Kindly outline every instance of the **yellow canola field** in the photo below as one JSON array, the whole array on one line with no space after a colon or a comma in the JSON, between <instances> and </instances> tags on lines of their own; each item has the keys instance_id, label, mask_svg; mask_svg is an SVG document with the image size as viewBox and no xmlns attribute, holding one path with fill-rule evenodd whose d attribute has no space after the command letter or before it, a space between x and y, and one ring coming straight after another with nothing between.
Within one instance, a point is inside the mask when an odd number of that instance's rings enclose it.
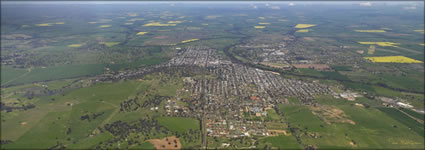
<instances>
[{"instance_id":1,"label":"yellow canola field","mask_svg":"<svg viewBox=\"0 0 425 150\"><path fill-rule=\"evenodd\" d=\"M111 25L103 25L99 26L99 28L107 28L113 26Z\"/></svg>"},{"instance_id":2,"label":"yellow canola field","mask_svg":"<svg viewBox=\"0 0 425 150\"><path fill-rule=\"evenodd\" d=\"M302 33L309 32L309 30L307 29L302 29L295 31L297 32L301 32Z\"/></svg>"},{"instance_id":3,"label":"yellow canola field","mask_svg":"<svg viewBox=\"0 0 425 150\"><path fill-rule=\"evenodd\" d=\"M254 28L258 29L262 29L266 27L264 26L254 26Z\"/></svg>"},{"instance_id":4,"label":"yellow canola field","mask_svg":"<svg viewBox=\"0 0 425 150\"><path fill-rule=\"evenodd\" d=\"M383 56L379 57L365 57L363 58L372 61L370 62L379 63L422 63L422 61L417 60L409 58L410 57L400 56Z\"/></svg>"},{"instance_id":5,"label":"yellow canola field","mask_svg":"<svg viewBox=\"0 0 425 150\"><path fill-rule=\"evenodd\" d=\"M360 44L369 45L376 45L385 47L386 46L395 47L399 47L395 45L400 45L400 43L386 42L359 42Z\"/></svg>"},{"instance_id":6,"label":"yellow canola field","mask_svg":"<svg viewBox=\"0 0 425 150\"><path fill-rule=\"evenodd\" d=\"M374 53L376 49L376 47L374 45L370 45L369 49L368 50L368 54L374 54Z\"/></svg>"},{"instance_id":7,"label":"yellow canola field","mask_svg":"<svg viewBox=\"0 0 425 150\"><path fill-rule=\"evenodd\" d=\"M106 45L107 47L111 47L115 45L118 45L120 43L118 42L99 42L99 44Z\"/></svg>"},{"instance_id":8,"label":"yellow canola field","mask_svg":"<svg viewBox=\"0 0 425 150\"><path fill-rule=\"evenodd\" d=\"M168 24L175 24L182 23L184 21L168 21Z\"/></svg>"},{"instance_id":9,"label":"yellow canola field","mask_svg":"<svg viewBox=\"0 0 425 150\"><path fill-rule=\"evenodd\" d=\"M162 24L159 22L151 22L153 23L148 23L142 26L148 26L146 27L153 26L176 26L176 24Z\"/></svg>"},{"instance_id":10,"label":"yellow canola field","mask_svg":"<svg viewBox=\"0 0 425 150\"><path fill-rule=\"evenodd\" d=\"M317 25L314 24L298 24L294 27L297 28L307 28L312 27Z\"/></svg>"},{"instance_id":11,"label":"yellow canola field","mask_svg":"<svg viewBox=\"0 0 425 150\"><path fill-rule=\"evenodd\" d=\"M82 46L82 44L71 44L69 45L68 46L68 47L73 48L77 48Z\"/></svg>"},{"instance_id":12,"label":"yellow canola field","mask_svg":"<svg viewBox=\"0 0 425 150\"><path fill-rule=\"evenodd\" d=\"M63 22L57 22L54 24L66 24Z\"/></svg>"},{"instance_id":13,"label":"yellow canola field","mask_svg":"<svg viewBox=\"0 0 425 150\"><path fill-rule=\"evenodd\" d=\"M168 46L173 46L177 44L163 44L161 45Z\"/></svg>"},{"instance_id":14,"label":"yellow canola field","mask_svg":"<svg viewBox=\"0 0 425 150\"><path fill-rule=\"evenodd\" d=\"M258 17L258 19L264 20L266 18L264 17Z\"/></svg>"},{"instance_id":15,"label":"yellow canola field","mask_svg":"<svg viewBox=\"0 0 425 150\"><path fill-rule=\"evenodd\" d=\"M418 45L425 46L425 43L421 43Z\"/></svg>"},{"instance_id":16,"label":"yellow canola field","mask_svg":"<svg viewBox=\"0 0 425 150\"><path fill-rule=\"evenodd\" d=\"M215 19L220 16L207 16L206 19Z\"/></svg>"},{"instance_id":17,"label":"yellow canola field","mask_svg":"<svg viewBox=\"0 0 425 150\"><path fill-rule=\"evenodd\" d=\"M415 32L424 33L425 33L425 30L414 30Z\"/></svg>"},{"instance_id":18,"label":"yellow canola field","mask_svg":"<svg viewBox=\"0 0 425 150\"><path fill-rule=\"evenodd\" d=\"M387 32L384 30L354 30L357 32L361 32L374 33L378 33Z\"/></svg>"},{"instance_id":19,"label":"yellow canola field","mask_svg":"<svg viewBox=\"0 0 425 150\"><path fill-rule=\"evenodd\" d=\"M44 24L36 24L35 26L43 27L50 26L52 25L47 23L46 23Z\"/></svg>"},{"instance_id":20,"label":"yellow canola field","mask_svg":"<svg viewBox=\"0 0 425 150\"><path fill-rule=\"evenodd\" d=\"M269 25L270 23L261 22L258 24L263 25Z\"/></svg>"},{"instance_id":21,"label":"yellow canola field","mask_svg":"<svg viewBox=\"0 0 425 150\"><path fill-rule=\"evenodd\" d=\"M180 42L182 43L186 43L199 40L200 39L189 39L191 40L187 40Z\"/></svg>"},{"instance_id":22,"label":"yellow canola field","mask_svg":"<svg viewBox=\"0 0 425 150\"><path fill-rule=\"evenodd\" d=\"M141 21L145 19L139 18L133 18L135 19L126 20L129 21L133 21L131 22L137 21Z\"/></svg>"},{"instance_id":23,"label":"yellow canola field","mask_svg":"<svg viewBox=\"0 0 425 150\"><path fill-rule=\"evenodd\" d=\"M209 25L205 23L201 25L207 26Z\"/></svg>"},{"instance_id":24,"label":"yellow canola field","mask_svg":"<svg viewBox=\"0 0 425 150\"><path fill-rule=\"evenodd\" d=\"M139 32L135 35L143 35L149 32Z\"/></svg>"},{"instance_id":25,"label":"yellow canola field","mask_svg":"<svg viewBox=\"0 0 425 150\"><path fill-rule=\"evenodd\" d=\"M112 21L111 19L101 19L98 21L104 23Z\"/></svg>"}]
</instances>

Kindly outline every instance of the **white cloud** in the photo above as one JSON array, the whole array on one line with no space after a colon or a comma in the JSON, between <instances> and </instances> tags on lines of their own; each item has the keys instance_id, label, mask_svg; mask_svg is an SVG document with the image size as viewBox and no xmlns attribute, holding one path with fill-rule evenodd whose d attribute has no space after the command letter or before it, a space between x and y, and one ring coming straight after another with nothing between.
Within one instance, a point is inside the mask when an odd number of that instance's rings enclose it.
<instances>
[{"instance_id":1,"label":"white cloud","mask_svg":"<svg viewBox=\"0 0 425 150\"><path fill-rule=\"evenodd\" d=\"M416 8L416 6L407 6L402 9L409 10L415 10Z\"/></svg>"},{"instance_id":2,"label":"white cloud","mask_svg":"<svg viewBox=\"0 0 425 150\"><path fill-rule=\"evenodd\" d=\"M360 6L372 6L372 3L370 2L362 2L361 1Z\"/></svg>"},{"instance_id":3,"label":"white cloud","mask_svg":"<svg viewBox=\"0 0 425 150\"><path fill-rule=\"evenodd\" d=\"M269 8L274 9L276 9L277 10L281 8L278 6L272 6Z\"/></svg>"},{"instance_id":4,"label":"white cloud","mask_svg":"<svg viewBox=\"0 0 425 150\"><path fill-rule=\"evenodd\" d=\"M296 4L292 2L287 5L291 6L294 6Z\"/></svg>"}]
</instances>

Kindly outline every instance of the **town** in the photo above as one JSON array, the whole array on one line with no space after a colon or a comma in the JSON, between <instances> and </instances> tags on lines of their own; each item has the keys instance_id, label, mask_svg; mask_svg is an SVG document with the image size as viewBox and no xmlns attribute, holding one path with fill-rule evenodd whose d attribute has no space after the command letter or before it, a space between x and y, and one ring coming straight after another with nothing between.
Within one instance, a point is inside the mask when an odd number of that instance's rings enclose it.
<instances>
[{"instance_id":1,"label":"town","mask_svg":"<svg viewBox=\"0 0 425 150\"><path fill-rule=\"evenodd\" d=\"M334 93L329 86L320 84L292 79L285 79L276 72L266 71L225 60L212 48L201 46L194 46L181 51L173 58L169 62L147 68L142 68L134 72L124 72L109 77L102 76L95 79L98 81L104 81L110 79L116 80L134 78L159 70L162 72L173 74L177 71L196 72L197 76L184 78L184 87L183 92L189 92L190 98L180 100L188 104L189 109L176 105L176 102L168 100L165 108L170 116L186 116L198 118L205 121L208 136L213 136L240 137L252 135L271 136L273 131L268 131L265 124L262 120L257 121L246 118L244 114L251 114L258 117L267 116L267 110L274 109L274 105L288 103L287 97L297 97L304 105L314 104L314 96L320 94L327 94ZM152 107L151 110L157 110L157 107Z\"/></svg>"}]
</instances>

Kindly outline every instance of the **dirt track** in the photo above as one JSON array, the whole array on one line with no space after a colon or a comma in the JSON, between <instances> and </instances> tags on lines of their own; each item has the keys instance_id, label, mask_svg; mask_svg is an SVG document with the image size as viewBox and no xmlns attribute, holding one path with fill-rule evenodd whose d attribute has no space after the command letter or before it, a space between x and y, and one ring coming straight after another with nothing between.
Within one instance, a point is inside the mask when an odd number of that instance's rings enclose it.
<instances>
[{"instance_id":1,"label":"dirt track","mask_svg":"<svg viewBox=\"0 0 425 150\"><path fill-rule=\"evenodd\" d=\"M161 139L153 139L147 140L154 145L156 149L181 149L181 144L179 140L176 136L172 136Z\"/></svg>"}]
</instances>

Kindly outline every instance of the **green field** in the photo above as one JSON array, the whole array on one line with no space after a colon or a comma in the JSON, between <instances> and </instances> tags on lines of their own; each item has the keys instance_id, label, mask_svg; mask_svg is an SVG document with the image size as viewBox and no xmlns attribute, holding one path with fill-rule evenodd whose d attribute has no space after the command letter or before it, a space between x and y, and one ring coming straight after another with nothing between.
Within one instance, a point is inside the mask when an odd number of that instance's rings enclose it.
<instances>
[{"instance_id":1,"label":"green field","mask_svg":"<svg viewBox=\"0 0 425 150\"><path fill-rule=\"evenodd\" d=\"M46 115L42 120L30 130L23 135L15 142L11 144L6 145L4 148L17 149L21 149L31 147L35 149L39 149L46 148L49 146L55 145L58 139L63 140L66 138L65 132L66 130L66 122L69 116L69 112L51 112Z\"/></svg>"},{"instance_id":2,"label":"green field","mask_svg":"<svg viewBox=\"0 0 425 150\"><path fill-rule=\"evenodd\" d=\"M282 105L278 107L287 117L291 127L296 127L302 130L301 135L302 144L311 144L316 146L319 148L423 148L424 144L421 138L421 136L413 131L409 130L405 123L401 123L397 120L385 113L383 113L376 109L372 108L361 108L353 106L340 106L338 107L346 113L352 121L353 120L356 124L354 125L343 123L339 123L327 124L311 113L311 112L306 106L286 106ZM320 138L314 138L304 135L304 132L318 134ZM353 146L350 142L356 143ZM386 137L385 139L381 138L382 136ZM396 128L392 126L398 126ZM399 138L401 135L403 138Z\"/></svg>"},{"instance_id":3,"label":"green field","mask_svg":"<svg viewBox=\"0 0 425 150\"><path fill-rule=\"evenodd\" d=\"M6 83L8 83L12 81L18 77L23 75L28 71L24 69L16 69L11 67L5 66L2 65L1 68L1 81L2 85Z\"/></svg>"},{"instance_id":4,"label":"green field","mask_svg":"<svg viewBox=\"0 0 425 150\"><path fill-rule=\"evenodd\" d=\"M102 74L104 69L104 65L96 64L89 64L85 65L67 65L54 67L42 68L35 68L25 74L16 76L19 73L21 73L21 71L15 69L11 72L6 74L5 81L7 82L6 84L4 85L12 85L30 83L34 82L49 81L54 80L71 78L87 76ZM11 81L10 83L6 81ZM14 78L10 77L14 76ZM12 75L13 72L14 75ZM2 82L3 84L3 79Z\"/></svg>"},{"instance_id":5,"label":"green field","mask_svg":"<svg viewBox=\"0 0 425 150\"><path fill-rule=\"evenodd\" d=\"M111 117L116 114L119 109L119 103L132 95L145 90L149 84L148 82L125 81L127 82L110 83L98 84L91 87L73 90L63 95L57 95L42 98L36 102L37 108L21 112L11 112L14 114L6 114L2 113L2 117L7 120L2 122L2 138L17 140L12 144L8 144L6 148L24 148L32 145L36 148L47 148L56 144L56 141L63 143L69 143L69 148L88 148L108 139L112 138L110 134L105 133L89 138L87 137L94 132L105 123L109 122ZM98 116L89 120L82 120L80 116L87 115L93 117L94 113ZM4 130L6 129L14 129L12 130Z\"/></svg>"},{"instance_id":6,"label":"green field","mask_svg":"<svg viewBox=\"0 0 425 150\"><path fill-rule=\"evenodd\" d=\"M279 121L281 120L281 116L277 114L275 110L273 109L271 109L267 111L267 115L264 120L267 121L273 121L271 122L275 121Z\"/></svg>"},{"instance_id":7,"label":"green field","mask_svg":"<svg viewBox=\"0 0 425 150\"><path fill-rule=\"evenodd\" d=\"M115 64L106 65L108 68L109 66L111 70L115 71L119 71L123 69L134 69L140 67L153 65L162 63L167 61L169 59L163 58L146 58L148 59L144 59L129 63Z\"/></svg>"},{"instance_id":8,"label":"green field","mask_svg":"<svg viewBox=\"0 0 425 150\"><path fill-rule=\"evenodd\" d=\"M149 142L146 142L136 147L132 147L131 149L155 149L154 145Z\"/></svg>"},{"instance_id":9,"label":"green field","mask_svg":"<svg viewBox=\"0 0 425 150\"><path fill-rule=\"evenodd\" d=\"M261 140L259 147L259 148L263 148L266 149L266 147L263 147L268 143L272 144L271 145L271 147L281 149L302 149L302 148L298 143L294 137L290 135L289 136L281 135L279 136L271 137L267 137ZM265 145L261 145L263 144L263 141Z\"/></svg>"},{"instance_id":10,"label":"green field","mask_svg":"<svg viewBox=\"0 0 425 150\"><path fill-rule=\"evenodd\" d=\"M406 115L402 113L398 110L393 108L377 108L381 111L387 114L395 120L396 120L408 127L409 127L409 130L411 130L415 132L419 135L423 137L424 137L424 126L423 124L418 122L411 118L410 118Z\"/></svg>"},{"instance_id":11,"label":"green field","mask_svg":"<svg viewBox=\"0 0 425 150\"><path fill-rule=\"evenodd\" d=\"M412 116L418 119L424 120L425 119L425 115L411 110L403 108L400 108L401 111L402 109L402 111L407 113Z\"/></svg>"},{"instance_id":12,"label":"green field","mask_svg":"<svg viewBox=\"0 0 425 150\"><path fill-rule=\"evenodd\" d=\"M190 118L174 117L160 117L156 119L160 122L158 123L165 127L171 131L179 133L182 133L191 130L200 130L199 120L194 119Z\"/></svg>"}]
</instances>

